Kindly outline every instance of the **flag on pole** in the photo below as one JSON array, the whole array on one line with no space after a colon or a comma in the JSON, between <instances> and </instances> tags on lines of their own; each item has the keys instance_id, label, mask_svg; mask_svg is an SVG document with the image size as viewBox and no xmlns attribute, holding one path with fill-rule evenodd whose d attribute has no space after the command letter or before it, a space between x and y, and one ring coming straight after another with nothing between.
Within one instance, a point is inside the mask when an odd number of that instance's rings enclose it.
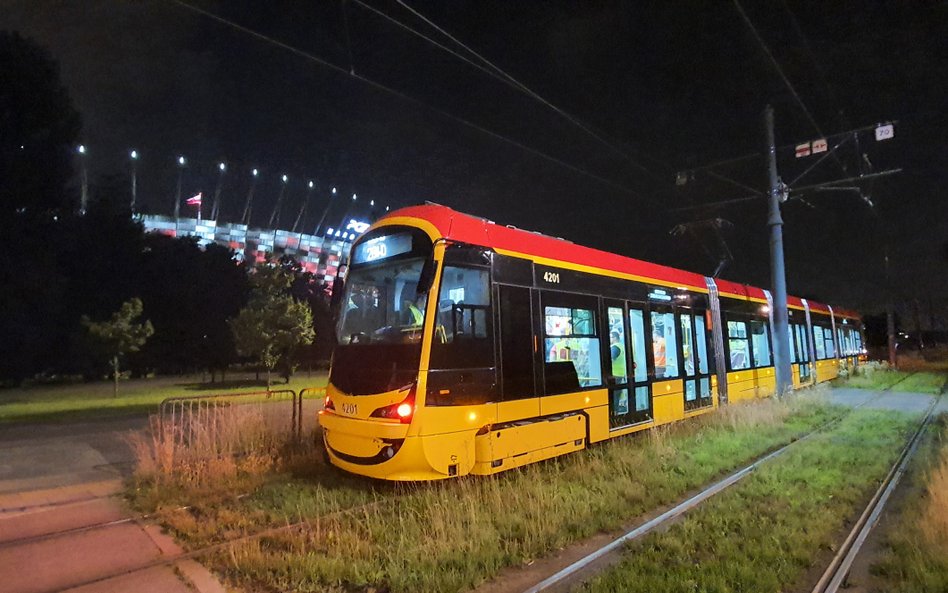
<instances>
[{"instance_id":1,"label":"flag on pole","mask_svg":"<svg viewBox=\"0 0 948 593\"><path fill-rule=\"evenodd\" d=\"M202 192L201 192L192 197L186 200L187 205L200 207L202 202Z\"/></svg>"}]
</instances>

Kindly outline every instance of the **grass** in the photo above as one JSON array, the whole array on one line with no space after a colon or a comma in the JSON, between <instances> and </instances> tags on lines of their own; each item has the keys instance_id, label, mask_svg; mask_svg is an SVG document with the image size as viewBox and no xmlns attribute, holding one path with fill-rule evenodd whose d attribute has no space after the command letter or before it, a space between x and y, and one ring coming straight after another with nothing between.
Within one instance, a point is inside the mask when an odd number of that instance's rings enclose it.
<instances>
[{"instance_id":1,"label":"grass","mask_svg":"<svg viewBox=\"0 0 948 593\"><path fill-rule=\"evenodd\" d=\"M310 461L253 485L251 495L237 499L235 491L207 486L198 493L189 485L164 490L145 483L131 493L141 508L171 506L187 500L195 505L190 511L165 511L162 520L187 546L198 547L275 526L304 522L304 526L236 545L210 558L210 565L234 584L249 590L343 591L464 591L497 575L503 568L526 563L601 531L615 529L657 507L674 501L695 488L808 431L841 412L819 397L801 395L782 401L765 401L731 406L713 415L596 446L586 451L489 478L469 478L433 484L391 486L351 478ZM330 513L355 506L353 513Z\"/></svg>"},{"instance_id":2,"label":"grass","mask_svg":"<svg viewBox=\"0 0 948 593\"><path fill-rule=\"evenodd\" d=\"M892 391L897 392L907 392L936 394L940 393L946 382L946 374L934 372L918 372L908 377L904 380L893 386Z\"/></svg>"},{"instance_id":3,"label":"grass","mask_svg":"<svg viewBox=\"0 0 948 593\"><path fill-rule=\"evenodd\" d=\"M880 580L881 589L895 593L921 591L948 591L948 416L942 415L919 450L910 467L911 485L904 509L887 534L884 550L879 560L872 568L873 575Z\"/></svg>"},{"instance_id":4,"label":"grass","mask_svg":"<svg viewBox=\"0 0 948 593\"><path fill-rule=\"evenodd\" d=\"M895 392L908 392L938 394L946 380L946 375L938 372L924 371L907 371L890 369L886 363L871 362L862 364L858 367L854 375L836 382L838 386L877 390L886 390L890 389Z\"/></svg>"},{"instance_id":5,"label":"grass","mask_svg":"<svg viewBox=\"0 0 948 593\"><path fill-rule=\"evenodd\" d=\"M894 461L914 423L913 417L881 411L856 411L837 427L795 447L728 491L712 499L665 533L655 534L630 547L622 563L587 583L582 590L589 592L618 591L659 591L677 592L712 591L776 591L802 589L801 579L822 557L837 546L842 530L859 511Z\"/></svg>"},{"instance_id":6,"label":"grass","mask_svg":"<svg viewBox=\"0 0 948 593\"><path fill-rule=\"evenodd\" d=\"M54 422L82 420L131 415L143 415L155 411L159 403L168 397L235 393L265 389L265 383L257 382L250 378L224 383L206 383L195 377L171 377L167 378L133 380L121 383L118 397L112 397L111 382L101 382L70 385L42 386L0 390L0 424L35 422ZM326 372L318 372L309 377L304 373L297 373L286 386L281 383L274 384L273 389L287 388L297 390L307 387L323 387L326 383Z\"/></svg>"}]
</instances>

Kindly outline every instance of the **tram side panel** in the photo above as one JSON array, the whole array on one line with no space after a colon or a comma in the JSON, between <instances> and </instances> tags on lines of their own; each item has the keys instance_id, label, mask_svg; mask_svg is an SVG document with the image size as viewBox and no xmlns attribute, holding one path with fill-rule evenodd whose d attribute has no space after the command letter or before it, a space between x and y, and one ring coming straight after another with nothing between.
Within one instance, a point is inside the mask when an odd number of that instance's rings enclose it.
<instances>
[{"instance_id":1,"label":"tram side panel","mask_svg":"<svg viewBox=\"0 0 948 593\"><path fill-rule=\"evenodd\" d=\"M836 357L836 342L833 329L833 322L829 312L811 311L811 333L813 341L816 372L815 380L819 383L833 379L838 376L839 363Z\"/></svg>"},{"instance_id":2,"label":"tram side panel","mask_svg":"<svg viewBox=\"0 0 948 593\"><path fill-rule=\"evenodd\" d=\"M730 402L773 396L776 388L773 360L772 340L768 315L769 311L765 300L748 297L740 298L721 295L721 305L728 384L728 396Z\"/></svg>"}]
</instances>

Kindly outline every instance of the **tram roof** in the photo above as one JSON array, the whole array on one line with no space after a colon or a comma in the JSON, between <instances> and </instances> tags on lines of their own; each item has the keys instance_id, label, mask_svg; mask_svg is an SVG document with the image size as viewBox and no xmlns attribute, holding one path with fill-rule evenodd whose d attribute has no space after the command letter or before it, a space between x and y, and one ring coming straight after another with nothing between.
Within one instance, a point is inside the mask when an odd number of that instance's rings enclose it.
<instances>
[{"instance_id":1,"label":"tram roof","mask_svg":"<svg viewBox=\"0 0 948 593\"><path fill-rule=\"evenodd\" d=\"M389 224L402 223L420 227L438 238L488 247L505 254L545 260L588 272L629 277L641 281L707 292L705 277L696 273L636 259L579 245L567 240L506 225L497 224L487 219L462 213L445 206L430 203L400 209L387 214L378 221ZM766 302L766 296L763 289L726 280L714 279L721 296ZM829 307L824 304L808 300L811 311L829 314ZM833 308L833 314L858 320L858 312ZM788 305L803 309L802 299L788 295Z\"/></svg>"}]
</instances>

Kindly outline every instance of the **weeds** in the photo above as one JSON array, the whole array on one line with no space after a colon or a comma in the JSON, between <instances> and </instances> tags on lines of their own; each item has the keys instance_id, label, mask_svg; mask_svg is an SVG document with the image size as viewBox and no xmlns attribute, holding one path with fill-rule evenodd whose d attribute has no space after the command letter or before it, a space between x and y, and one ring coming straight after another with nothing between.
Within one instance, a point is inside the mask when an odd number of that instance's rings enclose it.
<instances>
[{"instance_id":1,"label":"weeds","mask_svg":"<svg viewBox=\"0 0 948 593\"><path fill-rule=\"evenodd\" d=\"M310 463L315 455L315 447L311 440L303 445L294 442L292 431L282 414L275 414L263 405L213 405L200 407L193 414L183 414L172 422L155 415L149 417L149 430L129 434L126 439L134 455L136 466L133 478L135 497L140 505L151 506L145 501L159 499L171 493L186 494L191 498L211 495L238 488L246 491L260 486L268 475L305 460Z\"/></svg>"},{"instance_id":2,"label":"weeds","mask_svg":"<svg viewBox=\"0 0 948 593\"><path fill-rule=\"evenodd\" d=\"M598 532L615 529L661 505L673 502L689 491L825 422L836 412L817 395L735 405L718 414L598 445L588 450L487 478L466 478L443 483L369 487L363 482L337 474L315 472L307 479L272 480L237 505L227 504L203 508L201 518L169 516L168 525L195 546L220 541L222 531L236 529L250 532L274 525L303 522L306 528L236 545L213 559L213 565L236 584L250 589L323 590L459 591L469 589L498 574L505 567L524 564ZM355 513L325 514L334 510L369 501L382 501Z\"/></svg>"},{"instance_id":3,"label":"weeds","mask_svg":"<svg viewBox=\"0 0 948 593\"><path fill-rule=\"evenodd\" d=\"M878 390L891 390L895 392L909 392L938 394L945 383L946 377L945 373L896 370L890 368L888 364L884 362L874 361L860 364L848 378L839 377L835 383L840 386Z\"/></svg>"},{"instance_id":4,"label":"weeds","mask_svg":"<svg viewBox=\"0 0 948 593\"><path fill-rule=\"evenodd\" d=\"M948 416L942 414L931 436L921 448L909 471L912 479L904 510L886 534L885 547L878 562L870 569L886 591L901 592L924 591L948 591Z\"/></svg>"},{"instance_id":5,"label":"weeds","mask_svg":"<svg viewBox=\"0 0 948 593\"><path fill-rule=\"evenodd\" d=\"M633 545L621 564L585 584L584 591L767 591L792 590L821 554L836 546L836 536L893 462L912 422L908 416L876 411L856 412L831 431L819 435L763 467L736 487L714 498L665 533L654 534Z\"/></svg>"}]
</instances>

